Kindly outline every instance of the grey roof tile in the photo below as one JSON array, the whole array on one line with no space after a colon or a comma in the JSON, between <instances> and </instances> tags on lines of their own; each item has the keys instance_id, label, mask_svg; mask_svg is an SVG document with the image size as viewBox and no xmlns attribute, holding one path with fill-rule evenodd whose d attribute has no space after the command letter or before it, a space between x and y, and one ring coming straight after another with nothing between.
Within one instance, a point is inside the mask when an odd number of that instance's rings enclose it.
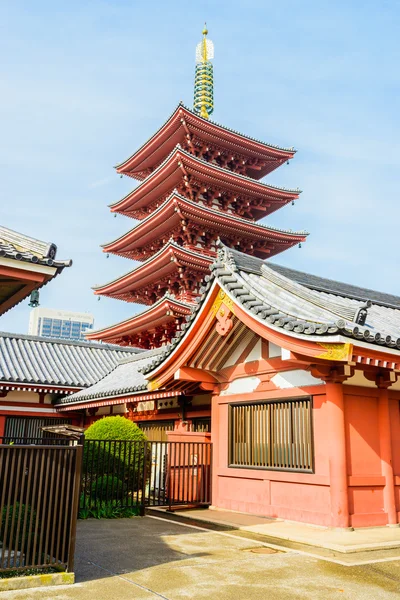
<instances>
[{"instance_id":1,"label":"grey roof tile","mask_svg":"<svg viewBox=\"0 0 400 600\"><path fill-rule=\"evenodd\" d=\"M0 226L0 257L26 262L30 262L55 267L61 269L72 264L72 260L56 260L57 246L52 243L47 243L14 231L10 229Z\"/></svg>"},{"instance_id":2,"label":"grey roof tile","mask_svg":"<svg viewBox=\"0 0 400 600\"><path fill-rule=\"evenodd\" d=\"M400 297L390 294L337 281L313 275L267 262L268 266L274 270L289 278L294 280L311 289L323 292L331 293L337 295L342 295L345 297L363 301L370 300L375 304L400 309Z\"/></svg>"},{"instance_id":3,"label":"grey roof tile","mask_svg":"<svg viewBox=\"0 0 400 600\"><path fill-rule=\"evenodd\" d=\"M95 343L70 341L0 332L0 384L31 384L62 387L71 387L84 388L93 384L112 370L122 360L142 352L135 348L124 347Z\"/></svg>"},{"instance_id":4,"label":"grey roof tile","mask_svg":"<svg viewBox=\"0 0 400 600\"><path fill-rule=\"evenodd\" d=\"M153 350L147 351L125 360L119 364L111 371L89 388L83 390L59 400L58 399L57 405L74 404L94 399L113 397L124 394L133 393L147 389L147 381L140 370L164 351L163 347Z\"/></svg>"},{"instance_id":5,"label":"grey roof tile","mask_svg":"<svg viewBox=\"0 0 400 600\"><path fill-rule=\"evenodd\" d=\"M237 268L257 274L261 274L261 266L265 264L272 269L288 278L309 288L318 291L341 295L348 298L365 301L370 300L375 304L396 308L400 308L400 297L382 292L318 276L301 271L296 270L254 257L242 253L231 249L230 252L234 258Z\"/></svg>"},{"instance_id":6,"label":"grey roof tile","mask_svg":"<svg viewBox=\"0 0 400 600\"><path fill-rule=\"evenodd\" d=\"M297 333L301 337L311 335L327 336L340 334L346 337L400 350L400 298L395 296L319 277L270 263L228 248L220 244L218 256L212 266L212 275L206 278L206 284L201 290L203 294L188 320L185 330L189 328L214 279L249 312L264 320L273 326ZM360 310L366 306L367 301L371 301L371 305L367 307L367 318L364 326L358 325L355 321ZM149 373L163 361L168 354L164 354L153 361L144 368L144 373ZM179 342L180 338L175 338L169 347L168 353L172 352Z\"/></svg>"},{"instance_id":7,"label":"grey roof tile","mask_svg":"<svg viewBox=\"0 0 400 600\"><path fill-rule=\"evenodd\" d=\"M221 244L218 256L212 266L212 273L206 277L201 296L181 330L169 346L149 351L125 361L91 387L63 399L59 403L74 403L143 391L147 389L145 375L162 363L175 348L186 333L205 299L213 282L216 278L220 286L233 296L244 309L262 319L271 326L296 333L300 338L312 335L327 339L332 335L339 335L400 350L400 298L387 294L326 279L270 263L227 248ZM372 300L372 305L368 305L366 326L357 325L355 319L360 309L365 306L367 300Z\"/></svg>"}]
</instances>

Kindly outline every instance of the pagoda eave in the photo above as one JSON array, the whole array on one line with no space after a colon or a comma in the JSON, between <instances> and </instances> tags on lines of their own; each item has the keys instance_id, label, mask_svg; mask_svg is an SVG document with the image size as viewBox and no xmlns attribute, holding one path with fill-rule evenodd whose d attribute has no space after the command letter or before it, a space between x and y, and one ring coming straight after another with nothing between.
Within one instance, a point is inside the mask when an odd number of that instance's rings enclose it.
<instances>
[{"instance_id":1,"label":"pagoda eave","mask_svg":"<svg viewBox=\"0 0 400 600\"><path fill-rule=\"evenodd\" d=\"M171 241L166 245L158 253L125 275L103 286L96 287L94 291L96 295L101 295L126 301L150 305L162 294L163 290L173 293L179 298L179 287L183 288L182 292L186 298L194 299L198 294L196 289L189 289L193 282L199 283L208 271L213 257L203 255L178 246Z\"/></svg>"},{"instance_id":2,"label":"pagoda eave","mask_svg":"<svg viewBox=\"0 0 400 600\"><path fill-rule=\"evenodd\" d=\"M254 209L262 212L261 216L266 216L283 206L299 198L300 190L294 190L274 187L228 170L189 154L180 147L176 147L164 162L150 175L131 192L121 200L110 206L111 212L120 213L133 218L142 219L155 209L176 189L184 191L195 200L205 193L214 192L213 197L222 199L228 194L227 204L236 204L239 196L247 199L244 209L251 215L252 209L252 203L256 203ZM235 206L236 211L242 207Z\"/></svg>"},{"instance_id":3,"label":"pagoda eave","mask_svg":"<svg viewBox=\"0 0 400 600\"><path fill-rule=\"evenodd\" d=\"M254 254L251 245L256 243L262 256L271 256L306 239L307 233L280 230L261 225L249 220L237 217L233 214L211 209L198 203L193 202L177 194L173 194L164 202L162 206L126 234L114 241L103 246L103 252L111 253L137 260L142 260L156 253L171 237L196 251L196 241L206 235L209 249L213 249L219 238L229 246L236 246L239 238L246 240L247 252ZM264 250L260 248L260 244L265 246ZM197 252L202 253L201 247Z\"/></svg>"},{"instance_id":4,"label":"pagoda eave","mask_svg":"<svg viewBox=\"0 0 400 600\"><path fill-rule=\"evenodd\" d=\"M126 346L132 346L141 348L158 347L170 341L174 335L177 329L191 312L191 305L186 303L176 301L173 297L164 297L150 308L124 321L108 327L90 333L86 335L86 339L91 340L100 340L104 342Z\"/></svg>"},{"instance_id":5,"label":"pagoda eave","mask_svg":"<svg viewBox=\"0 0 400 600\"><path fill-rule=\"evenodd\" d=\"M246 164L245 169L247 174L259 179L272 171L285 162L293 158L295 149L282 148L261 142L229 129L201 117L182 105L179 105L168 120L141 148L125 161L116 166L117 172L141 180L148 176L154 169L158 167L178 143L194 151L199 150L205 145L216 148L221 152L225 151L236 156L240 156ZM200 148L195 143L196 139L200 140Z\"/></svg>"}]
</instances>

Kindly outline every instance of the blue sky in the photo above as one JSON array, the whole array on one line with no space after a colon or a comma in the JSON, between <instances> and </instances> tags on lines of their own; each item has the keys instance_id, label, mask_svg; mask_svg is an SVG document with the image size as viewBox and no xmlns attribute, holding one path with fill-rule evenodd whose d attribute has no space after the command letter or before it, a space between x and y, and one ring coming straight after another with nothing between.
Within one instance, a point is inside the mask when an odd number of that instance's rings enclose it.
<instances>
[{"instance_id":1,"label":"blue sky","mask_svg":"<svg viewBox=\"0 0 400 600\"><path fill-rule=\"evenodd\" d=\"M139 306L94 296L90 288L131 270L133 261L103 254L98 245L112 240L132 227L135 222L123 216L112 218L107 205L123 197L135 185L132 179L118 177L112 167L134 152L169 117L179 101L192 105L195 48L205 19L215 46L215 110L213 118L218 122L265 141L298 149L295 159L266 178L270 183L304 190L299 201L278 211L266 221L281 228L306 229L311 233L306 243L275 258L276 262L324 276L400 295L398 258L399 230L400 129L399 118L400 78L400 4L398 0L363 1L288 0L281 2L266 0L193 1L79 0L58 1L4 0L0 3L0 49L2 60L0 87L1 142L0 147L0 224L57 244L59 258L72 258L75 264L41 291L41 306L94 313L96 328L119 321L140 310ZM26 301L0 318L0 330L27 332L29 309Z\"/></svg>"}]
</instances>

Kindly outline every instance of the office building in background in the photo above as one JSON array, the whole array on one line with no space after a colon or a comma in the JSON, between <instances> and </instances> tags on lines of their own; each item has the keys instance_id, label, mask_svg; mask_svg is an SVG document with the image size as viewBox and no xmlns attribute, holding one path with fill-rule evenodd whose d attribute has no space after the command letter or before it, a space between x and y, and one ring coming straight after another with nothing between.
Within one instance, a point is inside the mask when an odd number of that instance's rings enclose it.
<instances>
[{"instance_id":1,"label":"office building in background","mask_svg":"<svg viewBox=\"0 0 400 600\"><path fill-rule=\"evenodd\" d=\"M85 340L85 333L93 329L94 317L90 314L37 307L32 310L30 314L28 334L58 339L81 340Z\"/></svg>"}]
</instances>

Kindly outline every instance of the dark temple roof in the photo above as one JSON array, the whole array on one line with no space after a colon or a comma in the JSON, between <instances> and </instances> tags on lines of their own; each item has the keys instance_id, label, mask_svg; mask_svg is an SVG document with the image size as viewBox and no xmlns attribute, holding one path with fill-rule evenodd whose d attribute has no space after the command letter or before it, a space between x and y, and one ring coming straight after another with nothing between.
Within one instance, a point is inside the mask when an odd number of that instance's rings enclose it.
<instances>
[{"instance_id":1,"label":"dark temple roof","mask_svg":"<svg viewBox=\"0 0 400 600\"><path fill-rule=\"evenodd\" d=\"M62 399L58 404L76 403L144 392L147 388L145 375L159 366L175 348L190 327L215 281L247 311L265 322L268 326L293 332L300 338L313 336L326 341L335 334L376 345L400 349L400 298L395 296L326 279L270 263L221 246L202 292L202 296L180 331L170 345L141 354L125 361L90 388ZM365 326L358 325L354 320L369 300Z\"/></svg>"},{"instance_id":2,"label":"dark temple roof","mask_svg":"<svg viewBox=\"0 0 400 600\"><path fill-rule=\"evenodd\" d=\"M0 226L0 257L21 261L56 267L61 269L72 264L72 260L56 260L57 246L52 243L47 243L14 231L10 229Z\"/></svg>"},{"instance_id":3,"label":"dark temple roof","mask_svg":"<svg viewBox=\"0 0 400 600\"><path fill-rule=\"evenodd\" d=\"M4 272L0 286L0 316L28 297L34 290L38 290L62 272L65 267L71 266L72 260L60 260L56 259L57 248L55 244L41 241L4 227L0 226L0 260L7 268L11 268L11 272ZM42 276L33 280L26 274L26 270L40 272Z\"/></svg>"},{"instance_id":4,"label":"dark temple roof","mask_svg":"<svg viewBox=\"0 0 400 600\"><path fill-rule=\"evenodd\" d=\"M36 336L13 334L0 332L0 386L7 384L25 384L29 385L84 388L93 384L112 370L123 360L141 351L135 348L116 346L105 344L65 340L58 340Z\"/></svg>"},{"instance_id":5,"label":"dark temple roof","mask_svg":"<svg viewBox=\"0 0 400 600\"><path fill-rule=\"evenodd\" d=\"M357 300L364 301L370 300L375 304L400 309L400 297L382 292L356 286L310 274L283 266L238 252L234 250L230 250L231 254L235 259L239 268L258 275L262 274L261 266L265 265L284 276L308 288L316 291L325 292Z\"/></svg>"},{"instance_id":6,"label":"dark temple roof","mask_svg":"<svg viewBox=\"0 0 400 600\"><path fill-rule=\"evenodd\" d=\"M61 399L57 401L57 405L74 404L84 402L91 400L122 396L128 394L147 390L147 382L141 370L163 351L161 347L153 350L142 352L125 360L96 383L88 388Z\"/></svg>"},{"instance_id":7,"label":"dark temple roof","mask_svg":"<svg viewBox=\"0 0 400 600\"><path fill-rule=\"evenodd\" d=\"M294 332L300 338L307 336L317 336L322 340L329 341L330 336L339 335L377 345L400 350L400 298L395 296L319 277L270 263L228 248L221 244L217 259L211 267L212 274L206 277L206 283L202 290L202 295L190 316L170 345L160 356L143 370L148 373L161 364L179 343L194 319L215 280L245 310L266 322L268 326ZM357 323L360 311L367 311L366 323L362 325Z\"/></svg>"}]
</instances>

